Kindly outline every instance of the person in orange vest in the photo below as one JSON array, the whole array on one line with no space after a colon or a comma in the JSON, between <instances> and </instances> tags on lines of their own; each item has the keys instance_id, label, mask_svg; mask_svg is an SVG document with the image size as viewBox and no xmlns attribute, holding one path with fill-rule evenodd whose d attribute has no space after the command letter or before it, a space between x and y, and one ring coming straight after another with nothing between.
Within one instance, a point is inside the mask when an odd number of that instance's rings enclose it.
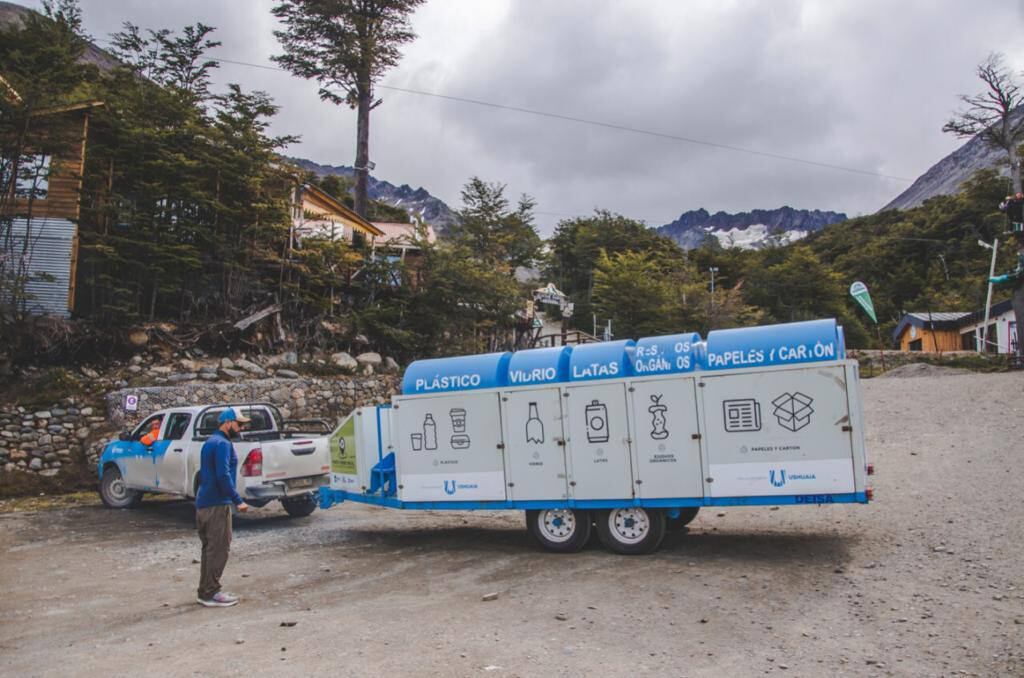
<instances>
[{"instance_id":1,"label":"person in orange vest","mask_svg":"<svg viewBox=\"0 0 1024 678\"><path fill-rule=\"evenodd\" d=\"M159 434L162 418L157 418L152 421L151 430L140 438L140 442L147 447L152 446L159 438Z\"/></svg>"}]
</instances>

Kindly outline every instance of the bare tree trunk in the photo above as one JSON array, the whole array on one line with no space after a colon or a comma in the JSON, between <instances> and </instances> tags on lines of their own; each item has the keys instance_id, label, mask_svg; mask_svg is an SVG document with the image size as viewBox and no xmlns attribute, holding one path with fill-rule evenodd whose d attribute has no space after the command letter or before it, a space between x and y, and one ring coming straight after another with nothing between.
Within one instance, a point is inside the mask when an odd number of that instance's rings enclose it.
<instances>
[{"instance_id":1,"label":"bare tree trunk","mask_svg":"<svg viewBox=\"0 0 1024 678\"><path fill-rule=\"evenodd\" d=\"M354 200L354 208L356 213L366 219L368 204L368 170L369 154L368 150L369 136L369 127L371 104L371 93L369 83L359 86L357 116L357 147L355 164L356 168L356 180Z\"/></svg>"},{"instance_id":2,"label":"bare tree trunk","mask_svg":"<svg viewBox=\"0 0 1024 678\"><path fill-rule=\"evenodd\" d=\"M1017 344L1017 355L1024 358L1024 282L1016 287L1013 294L1012 301L1016 322ZM1008 341L1012 341L1012 337L1008 337Z\"/></svg>"}]
</instances>

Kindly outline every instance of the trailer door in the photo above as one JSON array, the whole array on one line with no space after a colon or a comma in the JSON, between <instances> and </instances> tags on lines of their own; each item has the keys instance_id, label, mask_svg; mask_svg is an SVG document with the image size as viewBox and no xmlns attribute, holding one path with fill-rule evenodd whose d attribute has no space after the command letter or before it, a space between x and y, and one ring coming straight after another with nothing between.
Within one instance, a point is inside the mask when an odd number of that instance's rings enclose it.
<instances>
[{"instance_id":1,"label":"trailer door","mask_svg":"<svg viewBox=\"0 0 1024 678\"><path fill-rule=\"evenodd\" d=\"M561 397L559 388L507 391L502 393L502 419L505 427L506 457L506 470L509 497L513 500L561 500L567 498L567 480Z\"/></svg>"},{"instance_id":2,"label":"trailer door","mask_svg":"<svg viewBox=\"0 0 1024 678\"><path fill-rule=\"evenodd\" d=\"M569 435L568 443L570 462L570 493L574 499L631 499L633 495L633 480L630 455L630 433L627 414L625 384L619 381L611 383L598 383L565 388L565 404Z\"/></svg>"},{"instance_id":3,"label":"trailer door","mask_svg":"<svg viewBox=\"0 0 1024 678\"><path fill-rule=\"evenodd\" d=\"M780 369L702 377L700 391L703 407L708 464L708 494L714 498L849 493L854 492L853 448L845 372L843 366L807 366L798 368Z\"/></svg>"},{"instance_id":4,"label":"trailer door","mask_svg":"<svg viewBox=\"0 0 1024 678\"><path fill-rule=\"evenodd\" d=\"M634 465L637 481L637 496L644 498L703 498L703 473L702 467L700 431L698 420L695 378L675 376L665 378L632 382L629 390L632 403L635 454Z\"/></svg>"}]
</instances>

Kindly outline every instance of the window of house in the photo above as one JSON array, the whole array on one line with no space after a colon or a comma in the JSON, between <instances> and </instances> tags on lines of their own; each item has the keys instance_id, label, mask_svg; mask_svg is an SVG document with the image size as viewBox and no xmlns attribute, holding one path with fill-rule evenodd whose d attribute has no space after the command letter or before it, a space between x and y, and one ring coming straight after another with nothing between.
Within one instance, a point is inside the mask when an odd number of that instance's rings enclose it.
<instances>
[{"instance_id":1,"label":"window of house","mask_svg":"<svg viewBox=\"0 0 1024 678\"><path fill-rule=\"evenodd\" d=\"M48 185L50 173L50 156L42 154L23 156L19 167L15 188L16 196L24 198L45 199L48 193Z\"/></svg>"},{"instance_id":2,"label":"window of house","mask_svg":"<svg viewBox=\"0 0 1024 678\"><path fill-rule=\"evenodd\" d=\"M352 238L352 243L355 248L361 248L365 247L366 243L366 238L365 234L361 231L353 229Z\"/></svg>"},{"instance_id":3,"label":"window of house","mask_svg":"<svg viewBox=\"0 0 1024 678\"><path fill-rule=\"evenodd\" d=\"M909 342L909 351L922 351L922 340L920 339Z\"/></svg>"},{"instance_id":4,"label":"window of house","mask_svg":"<svg viewBox=\"0 0 1024 678\"><path fill-rule=\"evenodd\" d=\"M976 350L978 340L978 336L974 329L969 332L961 333L961 349L967 351L972 351Z\"/></svg>"}]
</instances>

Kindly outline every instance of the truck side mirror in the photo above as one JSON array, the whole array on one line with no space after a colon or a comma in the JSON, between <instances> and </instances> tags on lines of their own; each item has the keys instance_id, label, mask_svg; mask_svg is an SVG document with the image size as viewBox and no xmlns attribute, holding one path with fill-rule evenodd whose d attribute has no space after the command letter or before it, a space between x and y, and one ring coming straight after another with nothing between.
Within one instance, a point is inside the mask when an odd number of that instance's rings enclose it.
<instances>
[{"instance_id":1,"label":"truck side mirror","mask_svg":"<svg viewBox=\"0 0 1024 678\"><path fill-rule=\"evenodd\" d=\"M131 441L131 435L129 431L125 430L119 434L119 440L122 441Z\"/></svg>"}]
</instances>

